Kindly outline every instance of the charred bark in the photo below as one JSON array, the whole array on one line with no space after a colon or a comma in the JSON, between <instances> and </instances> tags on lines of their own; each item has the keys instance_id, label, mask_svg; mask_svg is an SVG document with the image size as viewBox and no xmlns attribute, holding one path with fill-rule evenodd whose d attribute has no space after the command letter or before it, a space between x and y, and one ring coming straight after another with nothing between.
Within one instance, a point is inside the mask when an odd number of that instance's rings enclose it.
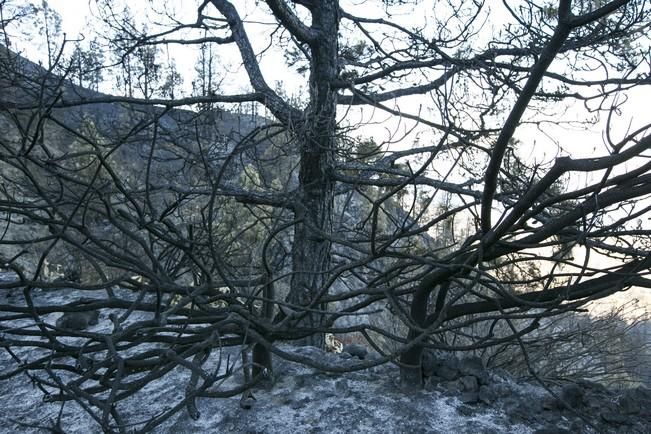
<instances>
[{"instance_id":1,"label":"charred bark","mask_svg":"<svg viewBox=\"0 0 651 434\"><path fill-rule=\"evenodd\" d=\"M296 222L292 251L293 269L290 292L287 301L295 305L309 309L302 313L297 327L315 331L311 336L298 340L298 344L324 347L324 334L317 331L322 324L323 314L319 312L328 308L318 301L327 292L326 283L331 260L331 235L334 194L334 180L329 176L333 166L336 147L336 118L337 92L332 86L338 75L337 57L338 53L338 38L324 37L328 35L336 35L338 31L339 13L337 1L323 1L312 12L312 29L324 36L309 43L311 53L310 104L306 111L306 120L302 129L294 132L300 143L300 161L298 193L295 206Z\"/></svg>"}]
</instances>

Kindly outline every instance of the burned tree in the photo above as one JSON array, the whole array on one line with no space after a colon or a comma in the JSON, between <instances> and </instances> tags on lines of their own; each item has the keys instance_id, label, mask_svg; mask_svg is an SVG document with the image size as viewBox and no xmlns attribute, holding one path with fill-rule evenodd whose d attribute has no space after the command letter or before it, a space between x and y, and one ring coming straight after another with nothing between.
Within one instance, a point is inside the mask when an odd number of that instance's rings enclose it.
<instances>
[{"instance_id":1,"label":"burned tree","mask_svg":"<svg viewBox=\"0 0 651 434\"><path fill-rule=\"evenodd\" d=\"M79 59L66 53L75 45L62 39L47 70L3 49L0 153L3 182L0 210L5 224L2 259L11 277L0 284L3 292L21 291L21 296L2 305L3 342L16 366L6 377L27 369L48 374L35 377L52 400L77 400L106 431L125 429L126 404L147 385L177 369L191 372L185 397L162 415L154 415L138 429L148 431L185 406L196 417L196 397L224 397L244 393L273 374L272 355L337 372L397 361L406 385L422 384L421 358L425 349L471 351L518 341L542 321L633 286L647 287L648 253L648 122L642 118L624 133L613 126L632 92L645 92L649 82L648 47L649 5L645 0L505 2L491 9L481 2L369 1L360 6L336 1L267 1L251 9L229 0L198 1L191 17L172 10L157 15L155 27L123 15L115 2L97 1L104 39L97 43L115 51L101 77L121 77L122 93L100 93L79 87ZM203 86L191 96L156 83L154 75L132 76L139 53L160 68L152 53L173 52L178 46L234 64L220 72L219 86ZM333 366L285 351L280 341L323 346L325 332L366 344L379 355L353 366ZM101 310L98 324L79 331L57 326L57 316ZM605 139L586 138L588 150L568 141L567 127L604 132ZM12 16L29 20L30 14L1 1L5 41L11 38ZM47 274L45 268L73 257L81 276ZM19 355L13 349L44 336L37 355ZM280 84L272 82L280 57L285 59ZM234 360L240 349L254 357Z\"/></svg>"}]
</instances>

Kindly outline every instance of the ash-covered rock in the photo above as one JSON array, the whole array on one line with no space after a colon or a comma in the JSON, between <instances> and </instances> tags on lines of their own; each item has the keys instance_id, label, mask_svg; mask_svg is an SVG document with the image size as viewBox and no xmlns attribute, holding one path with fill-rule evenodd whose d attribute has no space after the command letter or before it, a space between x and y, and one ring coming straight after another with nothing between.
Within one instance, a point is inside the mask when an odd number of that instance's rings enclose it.
<instances>
[{"instance_id":1,"label":"ash-covered rock","mask_svg":"<svg viewBox=\"0 0 651 434\"><path fill-rule=\"evenodd\" d=\"M517 382L506 372L490 372L479 357L473 356L463 358L435 352L426 352L423 361L424 382L426 390L438 392L445 396L456 398L466 406L464 411L468 413L468 407L489 408L507 416L511 423L530 426L537 434L599 432L648 433L651 425L651 390L643 386L626 390L616 394L600 384L584 380L556 386L547 391L543 386Z\"/></svg>"}]
</instances>

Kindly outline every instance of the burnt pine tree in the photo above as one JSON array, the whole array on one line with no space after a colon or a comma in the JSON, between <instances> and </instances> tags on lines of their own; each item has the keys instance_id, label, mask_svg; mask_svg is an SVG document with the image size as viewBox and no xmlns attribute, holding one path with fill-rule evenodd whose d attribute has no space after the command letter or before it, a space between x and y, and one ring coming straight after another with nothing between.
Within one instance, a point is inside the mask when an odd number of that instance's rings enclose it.
<instances>
[{"instance_id":1,"label":"burnt pine tree","mask_svg":"<svg viewBox=\"0 0 651 434\"><path fill-rule=\"evenodd\" d=\"M474 351L516 340L537 328L543 320L635 286L648 287L649 253L649 121L638 114L624 130L615 121L635 108L633 96L648 93L650 4L645 0L484 2L370 1L289 1L242 2L198 0L189 14L153 6L147 13L131 13L118 2L97 1L104 45L113 49L103 77L116 77L118 95L101 94L70 85L75 64L64 64L72 45L69 40L49 41L47 69L2 49L0 121L6 134L0 138L0 210L4 223L0 256L11 277L0 282L2 291L21 290L21 298L3 305L3 348L27 347L35 335L48 338L34 357L14 358L13 377L26 370L43 373L33 381L60 391L52 400L77 400L106 431L126 429L127 401L177 367L191 371L184 398L162 414L153 414L137 428L146 433L184 406L196 418L195 398L243 394L271 373L271 354L334 372L399 361L404 383L418 386L423 380L422 361L425 350ZM159 53L199 52L223 61L219 85L186 97L181 89L162 88L143 71L165 69ZM351 365L334 366L283 350L279 340L322 346L326 332L370 346L380 356ZM37 16L7 0L0 1L3 41L15 40L17 25ZM101 308L98 327L81 332L57 325L57 314L93 314ZM243 350L242 363L223 366L218 350ZM82 276L69 277L56 269L73 255ZM239 370L245 371L243 384L221 382ZM50 288L63 294L56 303L47 298ZM360 151L372 145L372 158Z\"/></svg>"},{"instance_id":2,"label":"burnt pine tree","mask_svg":"<svg viewBox=\"0 0 651 434\"><path fill-rule=\"evenodd\" d=\"M298 110L270 88L236 4L215 0L199 4L197 26L206 25L212 20L211 8L226 22L228 30L220 37L179 40L173 42L187 44L211 42L236 45L253 93L247 98L265 106L290 134L298 149L298 182L290 207L294 217L291 286L287 302L310 309L302 314L302 325L318 329L323 318L321 302L330 287L333 204L340 147L337 109L354 106L368 106L418 121L440 134L431 159L444 155L456 146L477 149L487 157L485 169L476 174L482 180L478 232L465 243L478 245L472 253L452 253L453 262L428 274L417 286L410 311L412 326L408 341L428 336L421 329L438 317L446 301L446 290L439 291L433 314L428 312L430 294L438 287L446 288L450 279L468 277L467 269L519 249L503 247L503 241L552 183L578 166L561 158L550 172L518 199L496 205L497 187L504 155L526 109L548 100L591 100L605 97L609 91L595 95L578 95L574 90L600 82L580 77L580 67L574 76L549 71L555 59L571 71L567 59L591 49L603 53L603 61L621 74L622 79L603 83L646 84L644 76L631 80L630 73L639 67L645 39L641 32L646 24L648 4L642 1L562 1L558 3L526 1L516 6L505 5L504 13L518 25L504 27L502 35L492 35L480 43L481 20L489 13L483 2L432 10L428 2L368 2L364 5L378 7L378 16L366 16L335 1L266 2L267 10L286 36L280 39L291 65L306 75L306 107ZM435 120L384 104L404 97L429 94L438 97ZM399 11L424 10L435 18L431 25L412 25L390 20L392 7ZM452 88L456 84L465 89L475 79L477 96L466 101ZM420 345L415 345L401 358L406 365L419 366ZM143 37L147 44L169 44L169 31ZM494 226L492 216L496 208L509 210L507 219ZM315 333L304 342L322 346L322 335ZM475 111L479 119L474 124L464 117ZM590 171L598 168L584 163ZM172 30L184 31L184 25ZM602 162L609 168L614 162ZM541 241L548 237L535 235Z\"/></svg>"}]
</instances>

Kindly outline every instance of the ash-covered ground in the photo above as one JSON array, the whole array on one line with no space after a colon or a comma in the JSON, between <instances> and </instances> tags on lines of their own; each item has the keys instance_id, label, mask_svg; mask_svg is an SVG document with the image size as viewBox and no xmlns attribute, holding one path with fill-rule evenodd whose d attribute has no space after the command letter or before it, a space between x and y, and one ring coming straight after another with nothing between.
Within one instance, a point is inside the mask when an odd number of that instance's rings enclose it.
<instances>
[{"instance_id":1,"label":"ash-covered ground","mask_svg":"<svg viewBox=\"0 0 651 434\"><path fill-rule=\"evenodd\" d=\"M275 357L273 386L252 390L253 396L243 408L240 395L229 398L197 398L198 419L192 419L184 408L155 429L156 433L415 433L531 433L537 434L594 432L651 433L651 390L642 386L622 391L613 391L588 381L551 387L552 394L540 385L517 382L504 371L496 372L486 370L478 358L443 357L430 354L425 360L426 386L419 390L406 390L400 385L398 366L386 364L361 371L333 374ZM0 381L0 433L52 433L57 420L64 433L89 433L102 432L97 422L75 402L44 402L44 392L35 386L28 375L46 375L41 371L29 371ZM179 367L146 386L135 398L120 403L122 416L137 429L138 424L182 401L189 376L189 370ZM310 347L295 347L283 342L277 347L285 352L333 366L354 366L375 356L364 351L353 351L337 354ZM0 348L0 377L15 367L14 357L25 359L35 358L38 348L12 348L13 355L5 348ZM65 291L46 294L37 292L35 298L40 303L51 301L61 305L71 294ZM90 331L110 333L109 312L101 311L98 324L90 326ZM237 368L238 348L221 352L222 360L229 359L231 366ZM242 374L238 373L226 379L222 386L228 388L242 382ZM0 304L17 303L20 296L3 294ZM2 327L30 325L27 320L3 323ZM54 323L61 313L54 313L44 316L45 321Z\"/></svg>"}]
</instances>

